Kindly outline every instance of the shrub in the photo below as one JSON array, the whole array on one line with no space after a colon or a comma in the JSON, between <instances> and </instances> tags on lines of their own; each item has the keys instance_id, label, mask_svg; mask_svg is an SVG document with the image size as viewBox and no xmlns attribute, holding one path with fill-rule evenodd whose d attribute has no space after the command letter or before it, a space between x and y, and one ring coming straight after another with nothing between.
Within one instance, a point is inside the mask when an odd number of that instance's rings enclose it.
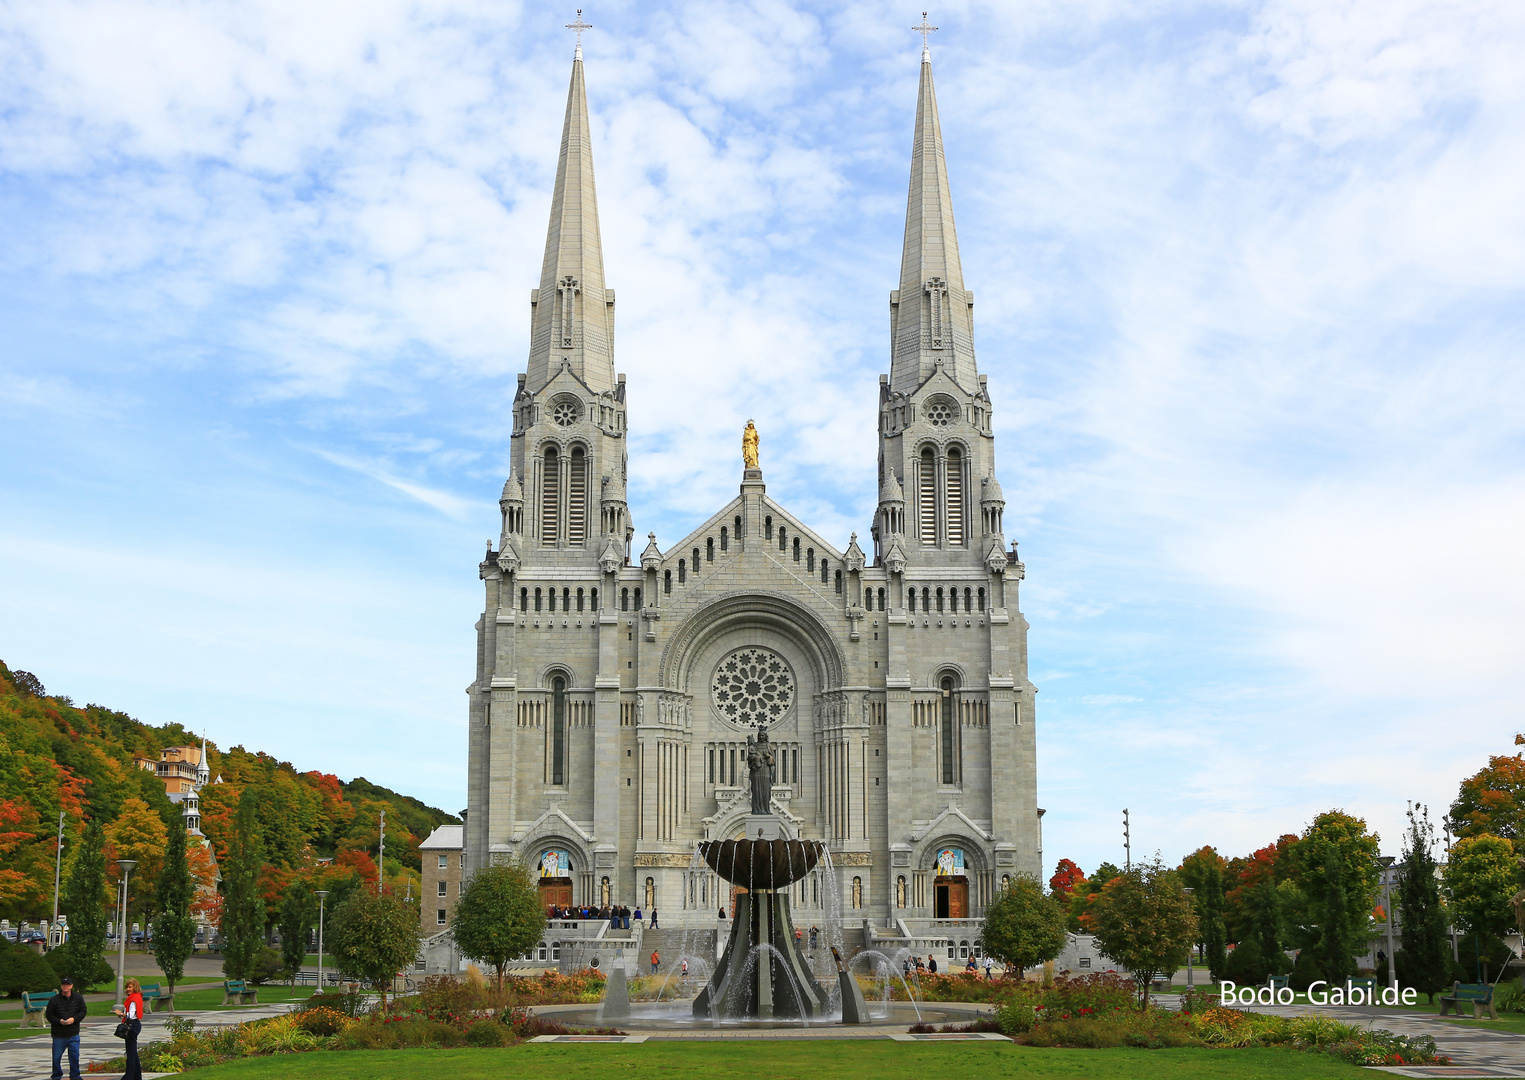
<instances>
[{"instance_id":1,"label":"shrub","mask_svg":"<svg viewBox=\"0 0 1525 1080\"><path fill-rule=\"evenodd\" d=\"M1255 986L1265 984L1268 972L1266 963L1259 943L1252 938L1238 944L1228 957L1223 976L1241 986Z\"/></svg>"},{"instance_id":2,"label":"shrub","mask_svg":"<svg viewBox=\"0 0 1525 1080\"><path fill-rule=\"evenodd\" d=\"M295 1013L297 1025L303 1030L320 1037L329 1037L339 1034L352 1022L350 1017L340 1010L322 1006L308 1008Z\"/></svg>"},{"instance_id":3,"label":"shrub","mask_svg":"<svg viewBox=\"0 0 1525 1080\"><path fill-rule=\"evenodd\" d=\"M91 955L76 948L72 940L63 946L48 953L46 958L51 968L60 976L67 974L75 980L77 990L84 991L113 984L115 979L115 970L100 954Z\"/></svg>"},{"instance_id":4,"label":"shrub","mask_svg":"<svg viewBox=\"0 0 1525 1080\"><path fill-rule=\"evenodd\" d=\"M1321 964L1310 949L1304 949L1297 958L1289 977L1289 986L1295 991L1306 992L1311 983L1327 978Z\"/></svg>"},{"instance_id":5,"label":"shrub","mask_svg":"<svg viewBox=\"0 0 1525 1080\"><path fill-rule=\"evenodd\" d=\"M58 977L53 968L45 958L26 946L9 943L0 938L0 994L9 997L19 997L24 992L42 992L58 989Z\"/></svg>"},{"instance_id":6,"label":"shrub","mask_svg":"<svg viewBox=\"0 0 1525 1080\"><path fill-rule=\"evenodd\" d=\"M1039 1015L1039 1010L1032 1002L1023 1000L1009 1002L999 1007L996 1014L996 1018L1002 1032L1010 1036L1028 1033L1034 1028Z\"/></svg>"},{"instance_id":7,"label":"shrub","mask_svg":"<svg viewBox=\"0 0 1525 1080\"><path fill-rule=\"evenodd\" d=\"M505 1024L484 1021L473 1024L466 1032L466 1041L469 1045L477 1047L501 1047L512 1046L518 1041L513 1030Z\"/></svg>"},{"instance_id":8,"label":"shrub","mask_svg":"<svg viewBox=\"0 0 1525 1080\"><path fill-rule=\"evenodd\" d=\"M369 1010L365 995L358 993L332 993L327 992L313 994L303 1005L303 1009L330 1008L342 1013L348 1017L358 1017L366 1014Z\"/></svg>"},{"instance_id":9,"label":"shrub","mask_svg":"<svg viewBox=\"0 0 1525 1080\"><path fill-rule=\"evenodd\" d=\"M263 985L279 978L283 975L284 967L280 953L270 947L261 947L252 960L247 976L247 981L255 985Z\"/></svg>"}]
</instances>

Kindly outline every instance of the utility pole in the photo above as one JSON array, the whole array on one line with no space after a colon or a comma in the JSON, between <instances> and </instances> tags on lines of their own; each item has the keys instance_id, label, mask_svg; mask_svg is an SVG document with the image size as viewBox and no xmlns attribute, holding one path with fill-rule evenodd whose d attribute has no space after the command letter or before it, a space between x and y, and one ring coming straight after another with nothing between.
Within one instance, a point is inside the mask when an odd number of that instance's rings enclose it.
<instances>
[{"instance_id":1,"label":"utility pole","mask_svg":"<svg viewBox=\"0 0 1525 1080\"><path fill-rule=\"evenodd\" d=\"M61 867L61 858L64 841L64 835L65 813L61 809L59 815L55 872L55 890L52 925L49 934L55 933L59 918Z\"/></svg>"},{"instance_id":2,"label":"utility pole","mask_svg":"<svg viewBox=\"0 0 1525 1080\"><path fill-rule=\"evenodd\" d=\"M380 815L380 822L379 827L380 835L378 847L378 896L382 895L382 885L384 878L384 852L385 830L385 810L381 810Z\"/></svg>"},{"instance_id":3,"label":"utility pole","mask_svg":"<svg viewBox=\"0 0 1525 1080\"><path fill-rule=\"evenodd\" d=\"M1125 871L1131 871L1131 844L1129 810L1126 807L1123 811L1123 824L1125 855Z\"/></svg>"}]
</instances>

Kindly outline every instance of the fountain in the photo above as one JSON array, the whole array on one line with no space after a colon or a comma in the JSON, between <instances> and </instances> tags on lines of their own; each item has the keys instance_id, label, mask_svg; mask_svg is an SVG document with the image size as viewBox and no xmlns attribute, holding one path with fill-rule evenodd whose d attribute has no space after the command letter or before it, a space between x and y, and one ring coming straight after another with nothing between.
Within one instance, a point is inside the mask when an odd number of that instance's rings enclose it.
<instances>
[{"instance_id":1,"label":"fountain","mask_svg":"<svg viewBox=\"0 0 1525 1080\"><path fill-rule=\"evenodd\" d=\"M700 1019L797 1019L805 1022L822 1017L828 1004L795 940L787 887L808 875L821 859L825 846L821 841L790 839L784 834L780 818L771 812L771 769L774 761L765 727L760 726L756 740L748 736L746 757L751 789L751 812L746 818L745 838L702 842L698 853L717 875L746 891L736 896L729 938L710 979L693 1002L693 1015Z\"/></svg>"}]
</instances>

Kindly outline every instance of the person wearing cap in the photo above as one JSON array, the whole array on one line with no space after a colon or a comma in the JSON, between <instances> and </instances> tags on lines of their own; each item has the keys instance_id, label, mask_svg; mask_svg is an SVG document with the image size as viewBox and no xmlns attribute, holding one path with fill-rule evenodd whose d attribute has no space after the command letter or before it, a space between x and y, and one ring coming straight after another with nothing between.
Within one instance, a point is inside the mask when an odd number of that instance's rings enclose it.
<instances>
[{"instance_id":1,"label":"person wearing cap","mask_svg":"<svg viewBox=\"0 0 1525 1080\"><path fill-rule=\"evenodd\" d=\"M52 1080L62 1080L62 1056L67 1049L71 1080L81 1080L80 1060L80 1028L88 1010L82 993L76 993L72 978L65 976L60 981L60 991L49 1000L45 1010L45 1020L49 1023L52 1036Z\"/></svg>"}]
</instances>

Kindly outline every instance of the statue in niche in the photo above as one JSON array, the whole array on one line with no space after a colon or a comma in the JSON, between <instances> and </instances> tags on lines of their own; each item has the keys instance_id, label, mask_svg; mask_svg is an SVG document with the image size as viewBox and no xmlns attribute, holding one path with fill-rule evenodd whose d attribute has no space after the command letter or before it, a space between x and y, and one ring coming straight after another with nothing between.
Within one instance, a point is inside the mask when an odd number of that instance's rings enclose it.
<instances>
[{"instance_id":1,"label":"statue in niche","mask_svg":"<svg viewBox=\"0 0 1525 1080\"><path fill-rule=\"evenodd\" d=\"M759 437L753 421L749 419L743 434L742 444L744 467L748 469L759 469Z\"/></svg>"},{"instance_id":2,"label":"statue in niche","mask_svg":"<svg viewBox=\"0 0 1525 1080\"><path fill-rule=\"evenodd\" d=\"M755 741L749 734L746 744L746 761L749 772L751 799L751 814L771 814L770 806L775 758L770 746L766 728L759 725L758 735Z\"/></svg>"}]
</instances>

